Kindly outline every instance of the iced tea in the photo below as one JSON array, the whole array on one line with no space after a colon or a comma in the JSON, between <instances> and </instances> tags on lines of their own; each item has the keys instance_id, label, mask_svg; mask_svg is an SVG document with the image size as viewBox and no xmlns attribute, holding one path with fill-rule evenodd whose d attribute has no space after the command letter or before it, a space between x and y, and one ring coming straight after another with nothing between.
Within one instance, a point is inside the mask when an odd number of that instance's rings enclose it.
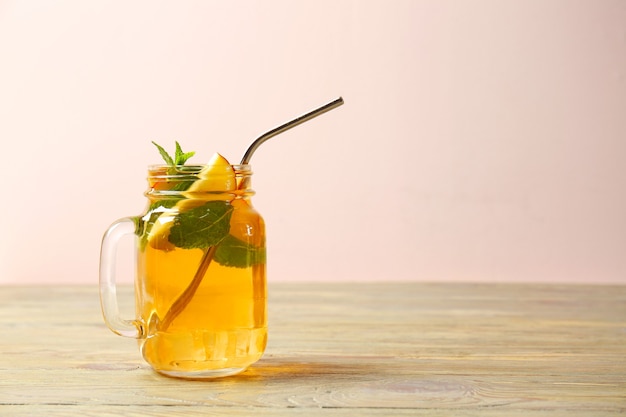
<instances>
[{"instance_id":1,"label":"iced tea","mask_svg":"<svg viewBox=\"0 0 626 417\"><path fill-rule=\"evenodd\" d=\"M145 334L139 341L143 357L157 371L174 376L221 376L239 372L258 360L264 352L267 335L266 311L265 232L263 220L250 204L249 171L237 169L236 190L191 192L175 190L185 188L185 181L194 181L194 175L161 175L160 168L154 168L150 173L150 188L147 194L150 202L147 212L138 220L136 298L137 316ZM202 247L204 239L209 243ZM165 177L165 183L158 180Z\"/></svg>"}]
</instances>

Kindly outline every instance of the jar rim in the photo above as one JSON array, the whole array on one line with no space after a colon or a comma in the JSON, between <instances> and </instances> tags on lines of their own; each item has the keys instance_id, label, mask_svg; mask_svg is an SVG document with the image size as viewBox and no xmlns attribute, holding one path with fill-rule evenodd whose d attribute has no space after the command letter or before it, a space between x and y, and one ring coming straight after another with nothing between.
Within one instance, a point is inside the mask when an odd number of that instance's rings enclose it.
<instances>
[{"instance_id":1,"label":"jar rim","mask_svg":"<svg viewBox=\"0 0 626 417\"><path fill-rule=\"evenodd\" d=\"M165 169L175 168L178 173L183 174L195 174L201 171L205 167L208 165L204 164L196 164L174 165L175 166L164 164L152 164L147 167L149 172L152 171L157 171ZM231 166L236 173L251 173L251 164L233 164Z\"/></svg>"}]
</instances>

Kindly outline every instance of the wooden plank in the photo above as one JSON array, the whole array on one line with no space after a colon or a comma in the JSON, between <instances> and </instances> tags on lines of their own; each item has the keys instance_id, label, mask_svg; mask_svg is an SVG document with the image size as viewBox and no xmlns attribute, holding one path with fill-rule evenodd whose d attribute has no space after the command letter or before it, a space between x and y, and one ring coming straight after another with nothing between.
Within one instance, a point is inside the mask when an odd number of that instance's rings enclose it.
<instances>
[{"instance_id":1,"label":"wooden plank","mask_svg":"<svg viewBox=\"0 0 626 417\"><path fill-rule=\"evenodd\" d=\"M208 382L175 380L157 375L141 360L135 341L114 336L102 325L96 288L90 287L0 287L0 415L170 415L178 410L185 415L280 415L299 413L303 415L486 415L615 415L626 411L626 286L447 284L400 283L390 284L334 284L278 284L270 286L270 337L265 357L242 375ZM133 310L129 287L122 291L127 312Z\"/></svg>"},{"instance_id":2,"label":"wooden plank","mask_svg":"<svg viewBox=\"0 0 626 417\"><path fill-rule=\"evenodd\" d=\"M227 417L234 416L252 416L265 417L272 416L351 417L364 415L371 416L413 416L446 417L452 416L459 417L523 417L529 415L528 410L503 409L477 409L473 410L463 409L400 409L396 408L388 409L380 408L376 409L320 408L288 408L284 409L239 407L219 407L184 405L175 407L161 406L112 405L106 408L80 405L54 405L49 407L33 406L4 406L0 409L6 417L27 417L35 416L58 417L78 416L91 417L132 417L211 416ZM540 415L561 416L575 415L604 416L617 416L623 414L613 411L603 411L599 414L585 414L577 410L559 412L539 411ZM530 415L538 415L535 411Z\"/></svg>"}]
</instances>

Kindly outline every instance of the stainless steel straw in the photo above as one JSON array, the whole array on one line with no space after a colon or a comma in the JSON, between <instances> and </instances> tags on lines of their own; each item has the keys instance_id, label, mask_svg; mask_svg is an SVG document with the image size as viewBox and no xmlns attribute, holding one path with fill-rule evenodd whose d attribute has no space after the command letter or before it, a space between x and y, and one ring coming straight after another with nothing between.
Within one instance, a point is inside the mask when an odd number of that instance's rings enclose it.
<instances>
[{"instance_id":1,"label":"stainless steel straw","mask_svg":"<svg viewBox=\"0 0 626 417\"><path fill-rule=\"evenodd\" d=\"M249 147L246 151L241 161L241 164L248 164L253 154L260 145L269 139L294 127L318 116L343 104L344 102L342 97L340 97L318 108L300 116L273 129L265 133L256 139Z\"/></svg>"}]
</instances>

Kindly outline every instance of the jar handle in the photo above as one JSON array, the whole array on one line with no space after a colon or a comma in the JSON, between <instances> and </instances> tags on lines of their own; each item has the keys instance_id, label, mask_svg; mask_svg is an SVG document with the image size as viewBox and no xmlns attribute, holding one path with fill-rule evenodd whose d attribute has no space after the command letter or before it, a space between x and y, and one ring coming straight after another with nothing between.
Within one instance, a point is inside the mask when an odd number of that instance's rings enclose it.
<instances>
[{"instance_id":1,"label":"jar handle","mask_svg":"<svg viewBox=\"0 0 626 417\"><path fill-rule=\"evenodd\" d=\"M135 233L136 226L133 218L127 217L115 221L107 230L104 235L101 246L99 288L102 311L107 327L115 333L122 336L134 338L141 338L143 333L141 323L136 320L126 320L120 317L117 296L117 292L115 278L117 245L122 237L131 234Z\"/></svg>"}]
</instances>

